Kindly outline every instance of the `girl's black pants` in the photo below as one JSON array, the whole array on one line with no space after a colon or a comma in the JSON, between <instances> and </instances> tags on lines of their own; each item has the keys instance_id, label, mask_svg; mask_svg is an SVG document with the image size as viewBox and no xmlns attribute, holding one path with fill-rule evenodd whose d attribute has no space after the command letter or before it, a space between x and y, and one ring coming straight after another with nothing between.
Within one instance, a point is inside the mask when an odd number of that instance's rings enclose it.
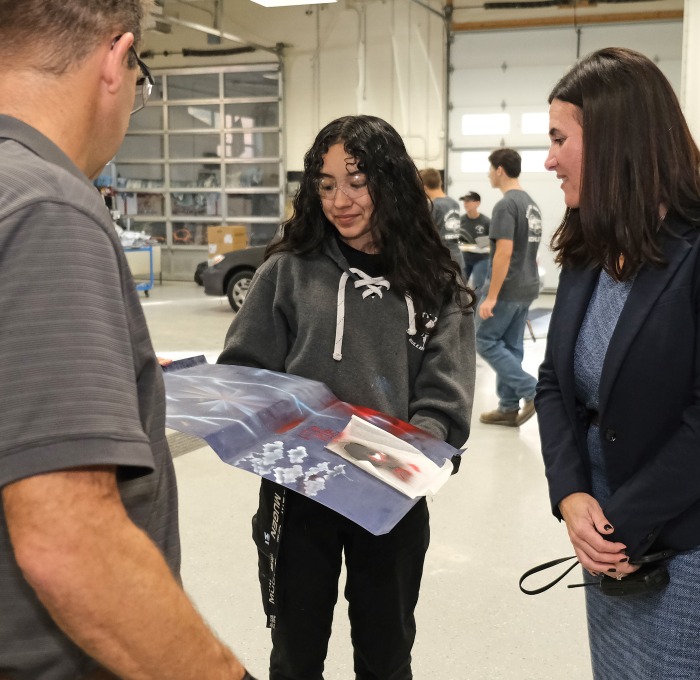
<instances>
[{"instance_id":1,"label":"girl's black pants","mask_svg":"<svg viewBox=\"0 0 700 680\"><path fill-rule=\"evenodd\" d=\"M422 498L387 535L375 536L346 518L318 503L292 491L286 491L285 509L275 578L276 624L272 631L273 647L270 662L270 680L322 680L343 554L345 558L347 577L344 595L348 603L356 680L411 680L411 651L416 632L414 610L417 603L425 556L429 542L429 520L426 500ZM261 538L268 527L274 493L282 490L279 486L263 479L260 494L260 507L253 520L253 534L259 549L261 585L264 603L269 590L268 561Z\"/></svg>"}]
</instances>

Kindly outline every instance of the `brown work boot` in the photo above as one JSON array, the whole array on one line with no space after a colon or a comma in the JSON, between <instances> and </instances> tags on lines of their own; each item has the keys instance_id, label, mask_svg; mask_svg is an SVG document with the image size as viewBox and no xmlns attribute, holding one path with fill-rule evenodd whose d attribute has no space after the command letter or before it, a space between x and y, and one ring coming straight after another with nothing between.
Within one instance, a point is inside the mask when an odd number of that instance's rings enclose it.
<instances>
[{"instance_id":1,"label":"brown work boot","mask_svg":"<svg viewBox=\"0 0 700 680\"><path fill-rule=\"evenodd\" d=\"M517 412L517 416L515 420L516 426L520 426L532 417L535 413L534 400L525 400L522 408Z\"/></svg>"},{"instance_id":2,"label":"brown work boot","mask_svg":"<svg viewBox=\"0 0 700 680\"><path fill-rule=\"evenodd\" d=\"M501 411L497 409L490 412L482 413L479 420L483 423L487 424L504 425L504 426L517 427L518 423L516 423L519 412L518 410L508 411Z\"/></svg>"}]
</instances>

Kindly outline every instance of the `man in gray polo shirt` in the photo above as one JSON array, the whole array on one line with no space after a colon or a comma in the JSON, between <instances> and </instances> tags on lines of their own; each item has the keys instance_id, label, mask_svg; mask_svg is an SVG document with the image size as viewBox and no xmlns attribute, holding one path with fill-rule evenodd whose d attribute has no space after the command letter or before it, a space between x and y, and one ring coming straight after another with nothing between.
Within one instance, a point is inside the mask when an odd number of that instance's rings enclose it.
<instances>
[{"instance_id":1,"label":"man in gray polo shirt","mask_svg":"<svg viewBox=\"0 0 700 680\"><path fill-rule=\"evenodd\" d=\"M0 678L47 680L86 678L223 678L238 680L249 676L234 655L216 639L181 589L178 573L180 560L175 475L165 436L163 382L134 285L106 208L88 178L95 177L120 146L132 108L143 104L149 92L149 75L134 52L147 6L145 0L0 0L0 233L0 552Z\"/></svg>"}]
</instances>

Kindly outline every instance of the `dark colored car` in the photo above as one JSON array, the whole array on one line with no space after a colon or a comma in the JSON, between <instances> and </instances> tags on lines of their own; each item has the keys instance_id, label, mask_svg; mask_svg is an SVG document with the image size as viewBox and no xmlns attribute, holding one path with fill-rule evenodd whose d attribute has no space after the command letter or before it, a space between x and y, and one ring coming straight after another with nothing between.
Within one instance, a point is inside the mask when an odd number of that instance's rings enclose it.
<instances>
[{"instance_id":1,"label":"dark colored car","mask_svg":"<svg viewBox=\"0 0 700 680\"><path fill-rule=\"evenodd\" d=\"M195 282L199 274L207 295L220 296L226 295L234 312L238 311L245 300L251 280L256 270L262 264L266 245L259 245L233 251L220 256L220 260L211 266L201 263L195 273Z\"/></svg>"}]
</instances>

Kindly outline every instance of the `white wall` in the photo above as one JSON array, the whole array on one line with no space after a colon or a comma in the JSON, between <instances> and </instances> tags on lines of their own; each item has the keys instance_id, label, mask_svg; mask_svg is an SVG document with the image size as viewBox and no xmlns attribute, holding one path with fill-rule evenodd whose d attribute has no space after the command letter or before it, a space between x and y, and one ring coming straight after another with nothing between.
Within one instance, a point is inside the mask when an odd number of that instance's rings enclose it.
<instances>
[{"instance_id":1,"label":"white wall","mask_svg":"<svg viewBox=\"0 0 700 680\"><path fill-rule=\"evenodd\" d=\"M487 179L488 163L484 156L499 146L510 146L522 152L547 149L549 141L545 130L539 135L523 135L520 126L520 114L527 112L547 112L547 96L557 81L577 58L577 35L574 30L558 28L501 32L467 33L457 35L452 50L453 71L450 86L452 108L449 122L451 149L448 159L448 193L455 198L472 189L482 195L482 211L490 216L494 203L501 198L500 192L491 188ZM611 45L633 48L654 59L679 94L681 73L682 22L604 25L582 27L580 38L580 55ZM556 289L559 273L548 244L564 213L563 196L555 176L540 167L536 172L522 172L521 183L539 205L543 214L543 240L540 249L540 264L546 269L545 288ZM466 113L501 113L511 113L512 126L510 134L473 137L461 135L462 116ZM464 172L461 167L463 152L483 151L484 155L483 166L474 172Z\"/></svg>"}]
</instances>

